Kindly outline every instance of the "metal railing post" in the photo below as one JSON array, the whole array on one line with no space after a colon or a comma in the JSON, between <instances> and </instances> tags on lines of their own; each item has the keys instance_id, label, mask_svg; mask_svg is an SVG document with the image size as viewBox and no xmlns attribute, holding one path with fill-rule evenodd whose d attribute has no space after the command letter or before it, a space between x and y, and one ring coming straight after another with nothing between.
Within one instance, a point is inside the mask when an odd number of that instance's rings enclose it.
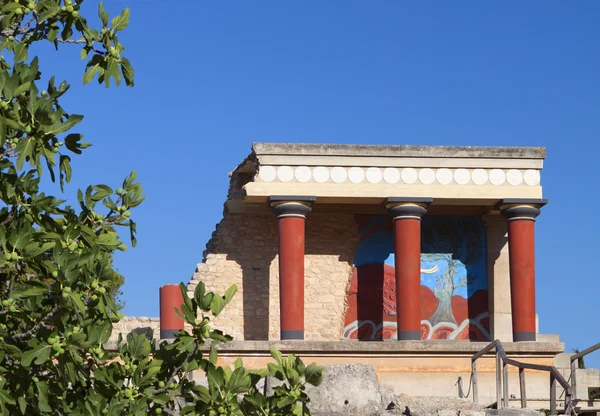
<instances>
[{"instance_id":1,"label":"metal railing post","mask_svg":"<svg viewBox=\"0 0 600 416\"><path fill-rule=\"evenodd\" d=\"M574 360L572 361L571 362L571 378L572 396L572 400L577 400L577 388L576 375L576 371L578 367L578 360Z\"/></svg>"},{"instance_id":2,"label":"metal railing post","mask_svg":"<svg viewBox=\"0 0 600 416\"><path fill-rule=\"evenodd\" d=\"M501 367L502 364L500 354L497 349L496 354L496 393L497 409L498 409L502 408L501 389L502 384Z\"/></svg>"},{"instance_id":3,"label":"metal railing post","mask_svg":"<svg viewBox=\"0 0 600 416\"><path fill-rule=\"evenodd\" d=\"M472 378L473 400L474 404L478 404L479 403L478 396L478 381L477 376L476 361L472 361Z\"/></svg>"},{"instance_id":4,"label":"metal railing post","mask_svg":"<svg viewBox=\"0 0 600 416\"><path fill-rule=\"evenodd\" d=\"M521 407L523 408L527 408L526 390L525 373L524 368L519 368L519 377L520 387L521 403Z\"/></svg>"},{"instance_id":5,"label":"metal railing post","mask_svg":"<svg viewBox=\"0 0 600 416\"><path fill-rule=\"evenodd\" d=\"M556 406L556 379L553 373L551 373L550 376L550 415L553 416L557 415Z\"/></svg>"},{"instance_id":6,"label":"metal railing post","mask_svg":"<svg viewBox=\"0 0 600 416\"><path fill-rule=\"evenodd\" d=\"M509 402L509 395L508 374L508 364L504 363L503 364L503 392L504 408L508 408L510 407Z\"/></svg>"},{"instance_id":7,"label":"metal railing post","mask_svg":"<svg viewBox=\"0 0 600 416\"><path fill-rule=\"evenodd\" d=\"M476 360L491 352L495 349L496 373L496 405L497 409L510 408L509 398L509 389L508 382L509 378L508 369L509 364L519 369L519 381L521 397L521 404L522 408L527 408L527 400L525 370L544 371L550 373L550 412L552 416L557 415L557 393L556 389L559 383L565 391L565 401L564 408L565 414L570 415L574 412L574 408L576 397L574 390L569 382L554 366L537 364L519 361L508 357L505 352L501 342L497 339L472 356L472 377L474 392L474 402L477 403L478 399L477 388L478 390ZM571 374L575 375L577 367L573 362L579 358L589 353L600 349L600 344L597 344L571 357ZM573 376L573 384L576 385L576 380Z\"/></svg>"}]
</instances>

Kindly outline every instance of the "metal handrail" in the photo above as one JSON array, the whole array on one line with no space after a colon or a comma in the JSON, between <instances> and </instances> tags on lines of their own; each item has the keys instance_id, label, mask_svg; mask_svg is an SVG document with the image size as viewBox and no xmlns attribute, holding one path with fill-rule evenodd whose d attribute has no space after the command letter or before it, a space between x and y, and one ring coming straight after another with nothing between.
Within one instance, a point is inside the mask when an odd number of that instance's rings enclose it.
<instances>
[{"instance_id":1,"label":"metal handrail","mask_svg":"<svg viewBox=\"0 0 600 416\"><path fill-rule=\"evenodd\" d=\"M578 360L583 357L595 351L600 349L600 342L578 353L571 356L570 361L571 379L572 391L572 399L575 403L578 401L577 396L576 370L579 368L578 364Z\"/></svg>"},{"instance_id":2,"label":"metal handrail","mask_svg":"<svg viewBox=\"0 0 600 416\"><path fill-rule=\"evenodd\" d=\"M485 354L490 352L495 349L496 351L496 392L497 408L509 408L508 379L508 366L511 365L519 368L519 375L521 399L521 407L526 409L527 405L525 383L525 369L544 371L550 372L550 415L556 415L556 383L558 382L563 388L565 392L565 414L570 414L572 411L572 389L568 382L554 366L541 365L521 362L507 357L504 351L502 344L499 340L495 340L484 348L472 356L472 373L471 373L474 403L478 405L478 389L476 361ZM502 375L500 368L502 367ZM500 388L502 385L502 393Z\"/></svg>"}]
</instances>

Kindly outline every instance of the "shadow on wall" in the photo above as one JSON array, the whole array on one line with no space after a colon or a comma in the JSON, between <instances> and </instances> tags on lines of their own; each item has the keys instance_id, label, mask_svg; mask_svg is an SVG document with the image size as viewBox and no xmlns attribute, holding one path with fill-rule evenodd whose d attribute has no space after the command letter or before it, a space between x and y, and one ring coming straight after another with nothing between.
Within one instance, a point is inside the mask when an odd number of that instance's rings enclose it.
<instances>
[{"instance_id":1,"label":"shadow on wall","mask_svg":"<svg viewBox=\"0 0 600 416\"><path fill-rule=\"evenodd\" d=\"M244 216L233 214L228 219L236 223L236 230L232 233L233 241L227 253L227 260L234 261L242 268L242 285L244 340L269 340L270 297L280 295L271 293L270 278L271 265L278 255L278 239L277 220L271 215ZM347 263L349 270L352 264L355 244L347 238L350 233L355 233L358 242L358 233L352 216L345 217L324 215L309 215L306 224L305 255L337 255L339 262ZM343 317L343 311L339 318L341 328ZM332 338L339 337L340 333L332 334ZM329 278L325 274L321 278Z\"/></svg>"},{"instance_id":2,"label":"shadow on wall","mask_svg":"<svg viewBox=\"0 0 600 416\"><path fill-rule=\"evenodd\" d=\"M479 341L490 340L486 229L482 218L477 216L428 216L423 219L421 226L421 339L449 339ZM388 216L357 216L360 236L360 242L353 261L354 265L348 300L343 338L365 341L378 341L396 338L397 302L393 232L392 221Z\"/></svg>"}]
</instances>

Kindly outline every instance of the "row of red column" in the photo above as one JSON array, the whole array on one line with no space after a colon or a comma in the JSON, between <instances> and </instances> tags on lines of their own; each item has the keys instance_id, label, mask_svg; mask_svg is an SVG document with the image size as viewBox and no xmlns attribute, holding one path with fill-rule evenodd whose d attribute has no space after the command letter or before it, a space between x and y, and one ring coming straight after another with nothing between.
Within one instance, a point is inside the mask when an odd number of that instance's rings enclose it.
<instances>
[{"instance_id":1,"label":"row of red column","mask_svg":"<svg viewBox=\"0 0 600 416\"><path fill-rule=\"evenodd\" d=\"M304 276L305 220L316 197L271 196L269 203L278 220L279 243L280 310L280 336L282 340L304 340ZM397 311L397 331L399 340L421 340L420 272L421 219L427 212L428 205L432 202L432 198L388 198L386 206L394 222L394 241ZM508 221L508 235L510 270L511 302L514 341L536 341L535 292L534 222L546 200L535 200L505 199L497 206Z\"/></svg>"}]
</instances>

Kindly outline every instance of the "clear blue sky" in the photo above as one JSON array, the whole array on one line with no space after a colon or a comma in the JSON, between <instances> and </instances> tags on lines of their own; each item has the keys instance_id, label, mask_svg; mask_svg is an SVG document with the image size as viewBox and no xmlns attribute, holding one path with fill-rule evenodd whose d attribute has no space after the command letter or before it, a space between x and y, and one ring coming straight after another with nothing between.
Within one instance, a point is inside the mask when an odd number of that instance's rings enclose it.
<instances>
[{"instance_id":1,"label":"clear blue sky","mask_svg":"<svg viewBox=\"0 0 600 416\"><path fill-rule=\"evenodd\" d=\"M158 316L158 286L189 280L221 215L228 184L227 173L250 152L251 141L393 144L546 146L548 158L541 178L548 203L537 223L537 299L542 333L559 333L568 350L600 341L598 248L599 218L594 209L599 206L597 161L600 148L600 3L596 1L461 2L361 2L355 1L251 2L180 2L108 0L107 6L111 13L130 6L132 23L122 37L136 72L136 87L106 90L96 85L81 86L82 63L77 46L65 55L43 53L54 60L47 68L72 81L73 89L64 105L87 116L81 129L95 146L74 162L75 181L67 196L73 195L75 186L104 182L115 185L131 170L136 168L148 199L134 214L139 230L139 247L116 257L116 264L125 277L125 314ZM589 360L600 367L600 352Z\"/></svg>"}]
</instances>

